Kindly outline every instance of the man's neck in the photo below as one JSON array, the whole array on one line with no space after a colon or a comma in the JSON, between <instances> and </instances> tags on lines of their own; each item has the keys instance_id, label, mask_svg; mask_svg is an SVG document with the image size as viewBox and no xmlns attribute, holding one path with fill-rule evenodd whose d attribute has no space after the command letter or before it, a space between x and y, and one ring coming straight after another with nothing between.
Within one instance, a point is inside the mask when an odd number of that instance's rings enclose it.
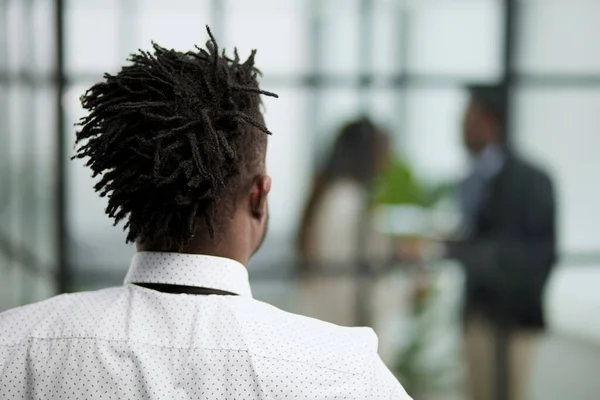
<instances>
[{"instance_id":1,"label":"man's neck","mask_svg":"<svg viewBox=\"0 0 600 400\"><path fill-rule=\"evenodd\" d=\"M138 252L162 252L177 253L197 255L204 255L231 259L237 261L243 265L247 265L249 258L238 252L234 251L239 247L233 246L220 245L214 246L206 246L206 244L192 242L186 246L180 249L178 248L168 246L164 246L148 243L140 243L136 243L136 248Z\"/></svg>"}]
</instances>

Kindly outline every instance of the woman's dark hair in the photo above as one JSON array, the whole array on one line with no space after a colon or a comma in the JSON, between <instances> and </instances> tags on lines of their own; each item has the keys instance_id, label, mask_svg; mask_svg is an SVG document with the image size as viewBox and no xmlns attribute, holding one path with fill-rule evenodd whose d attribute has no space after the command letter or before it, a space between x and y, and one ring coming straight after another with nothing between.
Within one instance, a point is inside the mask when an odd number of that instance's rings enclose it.
<instances>
[{"instance_id":1,"label":"woman's dark hair","mask_svg":"<svg viewBox=\"0 0 600 400\"><path fill-rule=\"evenodd\" d=\"M230 206L233 195L238 193L248 174L256 173L257 163L261 165L266 149L266 129L260 109L260 94L277 97L271 93L260 90L257 79L259 71L254 65L255 50L243 63L235 51L233 59L220 52L216 41L207 27L210 38L205 49L185 53L166 49L154 43L152 52L140 51L129 58L130 64L124 67L115 75L105 74L103 82L93 85L80 99L88 114L80 120L75 158L84 158L95 176L102 176L94 189L108 199L107 214L117 223L124 219L128 242L164 242L169 247L182 249L193 238L201 221L205 223L208 237L213 238L215 233L215 215L224 214Z\"/></svg>"},{"instance_id":2,"label":"woman's dark hair","mask_svg":"<svg viewBox=\"0 0 600 400\"><path fill-rule=\"evenodd\" d=\"M331 182L343 178L354 180L364 185L368 184L374 175L376 166L375 159L377 155L378 147L381 143L382 132L367 118L349 123L343 127L337 138L320 174L323 179Z\"/></svg>"},{"instance_id":3,"label":"woman's dark hair","mask_svg":"<svg viewBox=\"0 0 600 400\"><path fill-rule=\"evenodd\" d=\"M315 180L302 217L298 240L298 247L301 254L306 254L307 250L309 231L323 196L329 187L335 182L341 179L348 179L366 187L372 182L377 172L378 160L381 156L387 143L387 136L366 117L349 123L343 127L336 139L331 150Z\"/></svg>"}]
</instances>

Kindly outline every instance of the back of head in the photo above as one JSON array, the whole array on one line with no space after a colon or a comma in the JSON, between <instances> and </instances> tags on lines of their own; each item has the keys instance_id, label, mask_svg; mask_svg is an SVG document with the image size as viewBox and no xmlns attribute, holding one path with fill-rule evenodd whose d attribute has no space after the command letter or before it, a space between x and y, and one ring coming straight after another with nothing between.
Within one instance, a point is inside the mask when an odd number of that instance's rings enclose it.
<instances>
[{"instance_id":1,"label":"back of head","mask_svg":"<svg viewBox=\"0 0 600 400\"><path fill-rule=\"evenodd\" d=\"M236 52L232 59L221 53L209 30L210 40L206 49L183 53L163 48L155 43L151 52L140 51L129 58L130 63L115 75L106 74L104 81L93 86L81 98L82 105L90 113L79 121L81 128L77 135L77 158L86 158L94 176L102 176L94 189L108 198L107 214L116 222L125 221L128 242L158 242L180 249L187 245L197 233L213 238L220 233L235 207L235 199L253 178L264 171L267 131L260 109L260 94L276 95L259 90L257 79L259 72L254 66L254 51L243 63Z\"/></svg>"}]
</instances>

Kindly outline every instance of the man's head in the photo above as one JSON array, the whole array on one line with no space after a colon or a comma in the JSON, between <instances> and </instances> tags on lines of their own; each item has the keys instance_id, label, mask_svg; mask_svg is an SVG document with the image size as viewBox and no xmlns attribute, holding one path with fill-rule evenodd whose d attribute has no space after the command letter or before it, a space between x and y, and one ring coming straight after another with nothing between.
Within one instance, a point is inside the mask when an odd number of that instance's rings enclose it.
<instances>
[{"instance_id":1,"label":"man's head","mask_svg":"<svg viewBox=\"0 0 600 400\"><path fill-rule=\"evenodd\" d=\"M267 196L272 181L265 174L265 158L268 132L260 108L260 95L277 96L259 89L253 51L245 62L241 62L236 51L233 59L219 53L218 45L209 30L210 39L207 48L185 53L165 49L155 44L152 52L140 51L129 59L130 63L115 75L105 74L105 81L92 86L81 98L82 106L90 112L80 122L81 129L77 134L77 152L75 158L86 158L94 176L103 176L94 189L108 198L107 214L117 223L124 219L128 242L137 242L139 248L149 250L199 252L247 259L260 244L267 226Z\"/></svg>"},{"instance_id":2,"label":"man's head","mask_svg":"<svg viewBox=\"0 0 600 400\"><path fill-rule=\"evenodd\" d=\"M345 125L341 130L334 143L323 172L325 178L331 181L342 178L352 179L363 184L368 184L386 165L389 155L389 140L386 134L367 118L361 118Z\"/></svg>"},{"instance_id":3,"label":"man's head","mask_svg":"<svg viewBox=\"0 0 600 400\"><path fill-rule=\"evenodd\" d=\"M505 116L505 107L504 96L502 90L495 86L472 86L468 88L470 99L464 118L463 125L463 138L466 148L473 154L478 154L490 144L500 143L503 139Z\"/></svg>"}]
</instances>

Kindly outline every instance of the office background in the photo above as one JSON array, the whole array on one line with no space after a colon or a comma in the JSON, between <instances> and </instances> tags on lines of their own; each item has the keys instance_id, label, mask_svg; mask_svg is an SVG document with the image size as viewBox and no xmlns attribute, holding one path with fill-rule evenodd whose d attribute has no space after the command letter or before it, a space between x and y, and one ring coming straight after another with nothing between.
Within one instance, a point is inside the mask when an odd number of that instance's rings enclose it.
<instances>
[{"instance_id":1,"label":"office background","mask_svg":"<svg viewBox=\"0 0 600 400\"><path fill-rule=\"evenodd\" d=\"M235 44L242 55L258 47L257 63L263 72L262 86L281 95L279 99L265 99L266 123L274 134L269 143L268 167L274 181L270 202L271 220L269 238L251 265L256 296L292 309L285 296L294 281L294 237L313 174L339 125L359 115L368 115L391 131L395 150L411 163L420 179L431 184L459 180L467 171L467 157L460 142L460 124L466 100L465 83L498 83L509 93L509 139L513 146L545 167L555 179L560 210L559 222L561 262L554 277L549 307L555 306L561 334L600 344L600 322L587 320L586 308L596 301L600 261L599 213L600 189L596 178L600 165L600 3L594 0L58 0L0 0L0 275L0 310L35 301L66 291L94 289L120 284L134 249L125 245L120 227L113 227L103 211L105 203L93 192L93 180L80 161L71 162L76 121L83 113L77 98L106 72L116 72L133 49L149 49L151 41L183 51L206 41L205 24L209 24L221 45L230 50Z\"/></svg>"}]
</instances>

